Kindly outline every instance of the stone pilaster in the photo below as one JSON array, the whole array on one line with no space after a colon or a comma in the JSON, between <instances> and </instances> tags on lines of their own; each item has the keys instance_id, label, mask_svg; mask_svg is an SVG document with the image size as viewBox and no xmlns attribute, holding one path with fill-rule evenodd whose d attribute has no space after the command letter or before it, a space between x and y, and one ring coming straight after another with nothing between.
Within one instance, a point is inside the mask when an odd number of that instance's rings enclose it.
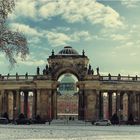
<instances>
[{"instance_id":1,"label":"stone pilaster","mask_svg":"<svg viewBox=\"0 0 140 140\"><path fill-rule=\"evenodd\" d=\"M41 118L46 119L50 119L51 115L51 97L50 99L51 96L51 92L50 94L51 90L43 89L41 90L40 91L40 114Z\"/></svg>"},{"instance_id":2,"label":"stone pilaster","mask_svg":"<svg viewBox=\"0 0 140 140\"><path fill-rule=\"evenodd\" d=\"M128 93L128 118L129 116L132 112L132 93Z\"/></svg>"},{"instance_id":3,"label":"stone pilaster","mask_svg":"<svg viewBox=\"0 0 140 140\"><path fill-rule=\"evenodd\" d=\"M28 91L24 91L24 114L27 118L28 116Z\"/></svg>"},{"instance_id":4,"label":"stone pilaster","mask_svg":"<svg viewBox=\"0 0 140 140\"><path fill-rule=\"evenodd\" d=\"M3 105L2 109L3 107L2 111L3 109L3 113L6 113L4 112L8 113L8 91L7 90L3 92L2 107Z\"/></svg>"},{"instance_id":5,"label":"stone pilaster","mask_svg":"<svg viewBox=\"0 0 140 140\"><path fill-rule=\"evenodd\" d=\"M7 112L9 116L9 119L13 119L13 95L12 91L9 91L7 92L8 96L8 101L7 99L8 103L8 111Z\"/></svg>"},{"instance_id":6,"label":"stone pilaster","mask_svg":"<svg viewBox=\"0 0 140 140\"><path fill-rule=\"evenodd\" d=\"M33 98L32 111L32 116L34 119L37 114L37 91L35 89L33 93Z\"/></svg>"},{"instance_id":7,"label":"stone pilaster","mask_svg":"<svg viewBox=\"0 0 140 140\"><path fill-rule=\"evenodd\" d=\"M139 115L140 110L139 103L139 94L137 92L136 97L136 109L137 107L136 112L136 117L139 121L140 120Z\"/></svg>"},{"instance_id":8,"label":"stone pilaster","mask_svg":"<svg viewBox=\"0 0 140 140\"><path fill-rule=\"evenodd\" d=\"M133 92L132 99L132 114L134 118L137 118L137 109L136 98L136 94L137 93Z\"/></svg>"},{"instance_id":9,"label":"stone pilaster","mask_svg":"<svg viewBox=\"0 0 140 140\"><path fill-rule=\"evenodd\" d=\"M103 117L103 93L101 92L99 92L99 119L102 119Z\"/></svg>"},{"instance_id":10,"label":"stone pilaster","mask_svg":"<svg viewBox=\"0 0 140 140\"><path fill-rule=\"evenodd\" d=\"M41 95L40 97L41 92L38 88L36 92L37 92L37 107L36 111L37 115L40 115L41 109Z\"/></svg>"},{"instance_id":11,"label":"stone pilaster","mask_svg":"<svg viewBox=\"0 0 140 140\"><path fill-rule=\"evenodd\" d=\"M140 93L138 96L139 101L138 105L139 109L138 115L139 117L139 121L140 119Z\"/></svg>"},{"instance_id":12,"label":"stone pilaster","mask_svg":"<svg viewBox=\"0 0 140 140\"><path fill-rule=\"evenodd\" d=\"M14 119L18 117L20 113L21 103L20 94L19 90L14 90L13 93L13 117Z\"/></svg>"},{"instance_id":13,"label":"stone pilaster","mask_svg":"<svg viewBox=\"0 0 140 140\"><path fill-rule=\"evenodd\" d=\"M56 90L52 90L52 98L51 96L52 102L51 100L52 105L51 103L52 109L52 117L53 119L57 119L57 94Z\"/></svg>"},{"instance_id":14,"label":"stone pilaster","mask_svg":"<svg viewBox=\"0 0 140 140\"><path fill-rule=\"evenodd\" d=\"M100 91L96 91L96 119L97 121L100 117L99 110L100 106L99 103L99 99Z\"/></svg>"},{"instance_id":15,"label":"stone pilaster","mask_svg":"<svg viewBox=\"0 0 140 140\"><path fill-rule=\"evenodd\" d=\"M117 114L118 114L121 108L120 107L120 94L122 93L118 92L116 94L116 110Z\"/></svg>"},{"instance_id":16,"label":"stone pilaster","mask_svg":"<svg viewBox=\"0 0 140 140\"><path fill-rule=\"evenodd\" d=\"M86 98L85 101L86 99L85 113L85 120L91 120L89 121L93 120L96 120L97 115L96 110L96 96L97 98L96 91L94 90L86 90L85 93Z\"/></svg>"},{"instance_id":17,"label":"stone pilaster","mask_svg":"<svg viewBox=\"0 0 140 140\"><path fill-rule=\"evenodd\" d=\"M2 116L2 111L3 113L2 109L2 105L3 107L2 103L3 93L4 91L1 90L0 93L0 116Z\"/></svg>"},{"instance_id":18,"label":"stone pilaster","mask_svg":"<svg viewBox=\"0 0 140 140\"><path fill-rule=\"evenodd\" d=\"M112 92L108 92L108 116L110 120L112 116Z\"/></svg>"},{"instance_id":19,"label":"stone pilaster","mask_svg":"<svg viewBox=\"0 0 140 140\"><path fill-rule=\"evenodd\" d=\"M85 95L84 90L80 90L79 93L79 97L78 110L78 116L79 114L78 119L80 120L84 120L85 115L84 117L85 103Z\"/></svg>"}]
</instances>

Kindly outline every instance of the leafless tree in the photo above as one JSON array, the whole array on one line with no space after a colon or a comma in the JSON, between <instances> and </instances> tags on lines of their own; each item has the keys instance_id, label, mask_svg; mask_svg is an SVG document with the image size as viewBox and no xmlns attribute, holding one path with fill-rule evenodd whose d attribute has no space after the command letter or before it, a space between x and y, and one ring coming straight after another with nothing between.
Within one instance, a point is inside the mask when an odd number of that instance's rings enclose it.
<instances>
[{"instance_id":1,"label":"leafless tree","mask_svg":"<svg viewBox=\"0 0 140 140\"><path fill-rule=\"evenodd\" d=\"M26 56L29 52L28 46L27 45L27 41L25 37L22 33L16 32L11 31L6 25L6 20L8 16L8 14L12 12L15 6L15 0L0 0L0 51L5 53L12 67L16 63L15 56L20 55L20 57L24 60Z\"/></svg>"}]
</instances>

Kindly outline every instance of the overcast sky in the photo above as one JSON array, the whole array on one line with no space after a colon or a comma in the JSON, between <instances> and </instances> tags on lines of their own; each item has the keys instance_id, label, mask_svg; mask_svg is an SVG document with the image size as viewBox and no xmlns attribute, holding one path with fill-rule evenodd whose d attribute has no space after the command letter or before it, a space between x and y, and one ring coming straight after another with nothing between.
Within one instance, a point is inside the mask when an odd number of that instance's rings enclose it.
<instances>
[{"instance_id":1,"label":"overcast sky","mask_svg":"<svg viewBox=\"0 0 140 140\"><path fill-rule=\"evenodd\" d=\"M10 71L8 67L10 63L6 59L2 53L0 53L0 73L3 74L8 74L6 73L14 74L17 72L20 74L24 74L27 72L30 74L35 74L37 65L42 69L46 66L47 60L53 48L57 54L65 46L70 45L80 53L82 53L83 48L85 50L85 54L89 57L91 64L94 70L98 67L100 68L100 74L106 74L110 73L113 75L117 75L119 72L123 75L133 75L137 74L140 75L140 1L130 0L104 0L100 0L96 1L92 0L18 0L16 4L15 11L9 17L9 27L13 30L17 30L25 34L29 43L30 54L24 62L17 58L18 63L14 69Z\"/></svg>"}]
</instances>

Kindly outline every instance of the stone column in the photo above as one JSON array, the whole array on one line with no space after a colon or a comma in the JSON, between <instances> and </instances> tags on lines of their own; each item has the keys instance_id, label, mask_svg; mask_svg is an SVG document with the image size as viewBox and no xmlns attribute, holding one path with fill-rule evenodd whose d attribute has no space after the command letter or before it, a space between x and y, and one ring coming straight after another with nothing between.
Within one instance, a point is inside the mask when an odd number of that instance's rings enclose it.
<instances>
[{"instance_id":1,"label":"stone column","mask_svg":"<svg viewBox=\"0 0 140 140\"><path fill-rule=\"evenodd\" d=\"M103 93L101 92L99 92L99 119L103 119Z\"/></svg>"},{"instance_id":2,"label":"stone column","mask_svg":"<svg viewBox=\"0 0 140 140\"><path fill-rule=\"evenodd\" d=\"M7 112L9 116L9 119L13 119L13 95L12 91L8 91L7 95L8 93L8 111Z\"/></svg>"},{"instance_id":3,"label":"stone column","mask_svg":"<svg viewBox=\"0 0 140 140\"><path fill-rule=\"evenodd\" d=\"M139 113L138 111L139 121L140 119L140 94L138 95L139 105L138 103Z\"/></svg>"},{"instance_id":4,"label":"stone column","mask_svg":"<svg viewBox=\"0 0 140 140\"><path fill-rule=\"evenodd\" d=\"M129 92L128 95L128 119L129 117L129 116L132 112L132 93Z\"/></svg>"},{"instance_id":5,"label":"stone column","mask_svg":"<svg viewBox=\"0 0 140 140\"><path fill-rule=\"evenodd\" d=\"M78 110L78 119L80 120L84 120L84 116L85 102L85 95L84 90L79 90L79 97Z\"/></svg>"},{"instance_id":6,"label":"stone column","mask_svg":"<svg viewBox=\"0 0 140 140\"><path fill-rule=\"evenodd\" d=\"M108 94L108 114L110 120L112 116L112 92L109 91Z\"/></svg>"},{"instance_id":7,"label":"stone column","mask_svg":"<svg viewBox=\"0 0 140 140\"><path fill-rule=\"evenodd\" d=\"M120 92L117 92L116 95L116 111L118 115L119 113L121 108L120 107Z\"/></svg>"},{"instance_id":8,"label":"stone column","mask_svg":"<svg viewBox=\"0 0 140 140\"><path fill-rule=\"evenodd\" d=\"M96 91L96 119L97 121L100 117L99 111L100 107L99 100L100 91Z\"/></svg>"},{"instance_id":9,"label":"stone column","mask_svg":"<svg viewBox=\"0 0 140 140\"><path fill-rule=\"evenodd\" d=\"M4 113L8 113L8 95L7 91L4 91L3 94L3 99L2 103L3 107L2 106L3 110L2 108L3 112Z\"/></svg>"},{"instance_id":10,"label":"stone column","mask_svg":"<svg viewBox=\"0 0 140 140\"><path fill-rule=\"evenodd\" d=\"M32 116L34 119L37 114L37 91L35 89L33 92L33 98L32 111Z\"/></svg>"},{"instance_id":11,"label":"stone column","mask_svg":"<svg viewBox=\"0 0 140 140\"><path fill-rule=\"evenodd\" d=\"M133 92L132 99L132 114L134 118L137 118L137 107L136 98L136 94L137 93Z\"/></svg>"},{"instance_id":12,"label":"stone column","mask_svg":"<svg viewBox=\"0 0 140 140\"><path fill-rule=\"evenodd\" d=\"M20 97L20 93L19 90L15 90L14 92L13 90L13 117L14 119L18 117L20 113L21 101Z\"/></svg>"},{"instance_id":13,"label":"stone column","mask_svg":"<svg viewBox=\"0 0 140 140\"><path fill-rule=\"evenodd\" d=\"M38 88L36 92L37 92L37 110L36 111L37 115L40 115L41 109L41 95L40 97L41 92Z\"/></svg>"},{"instance_id":14,"label":"stone column","mask_svg":"<svg viewBox=\"0 0 140 140\"><path fill-rule=\"evenodd\" d=\"M140 104L139 101L139 94L137 92L136 97L136 116L138 120L140 120L139 115L140 110L139 105Z\"/></svg>"},{"instance_id":15,"label":"stone column","mask_svg":"<svg viewBox=\"0 0 140 140\"><path fill-rule=\"evenodd\" d=\"M46 120L50 119L51 115L51 105L50 107L51 101L51 97L50 99L51 95L51 90L43 89L41 90L40 91L40 108L39 106L40 110L40 114L41 118L46 119Z\"/></svg>"},{"instance_id":16,"label":"stone column","mask_svg":"<svg viewBox=\"0 0 140 140\"><path fill-rule=\"evenodd\" d=\"M85 120L88 120L93 121L94 120L95 121L97 116L95 115L97 115L96 108L96 102L97 98L96 100L97 95L96 97L96 91L94 90L86 90L85 93L86 98L86 102L85 105L86 103L85 110Z\"/></svg>"},{"instance_id":17,"label":"stone column","mask_svg":"<svg viewBox=\"0 0 140 140\"><path fill-rule=\"evenodd\" d=\"M57 90L55 89L53 90L52 91L52 95L51 99L52 99L51 103L53 104L51 104L52 108L51 106L52 110L52 119L57 119Z\"/></svg>"},{"instance_id":18,"label":"stone column","mask_svg":"<svg viewBox=\"0 0 140 140\"><path fill-rule=\"evenodd\" d=\"M0 92L0 116L2 116L3 111L3 107L2 109L3 106L2 101L4 91L2 89Z\"/></svg>"},{"instance_id":19,"label":"stone column","mask_svg":"<svg viewBox=\"0 0 140 140\"><path fill-rule=\"evenodd\" d=\"M28 117L28 91L24 91L24 113L25 117Z\"/></svg>"}]
</instances>

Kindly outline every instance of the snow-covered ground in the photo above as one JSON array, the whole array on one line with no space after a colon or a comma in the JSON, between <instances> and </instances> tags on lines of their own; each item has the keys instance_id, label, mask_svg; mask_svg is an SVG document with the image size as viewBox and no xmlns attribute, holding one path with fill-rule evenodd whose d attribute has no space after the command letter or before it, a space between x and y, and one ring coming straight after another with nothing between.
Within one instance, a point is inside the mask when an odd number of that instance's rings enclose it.
<instances>
[{"instance_id":1,"label":"snow-covered ground","mask_svg":"<svg viewBox=\"0 0 140 140\"><path fill-rule=\"evenodd\" d=\"M0 125L0 139L3 140L18 140L16 139L24 140L22 139L31 140L47 140L45 139L54 140L140 140L140 126L94 126L88 123L79 123L73 124L75 123L66 124L62 124L62 125L55 123L54 123L50 125L46 124L42 125L11 125L13 124L5 125Z\"/></svg>"}]
</instances>

